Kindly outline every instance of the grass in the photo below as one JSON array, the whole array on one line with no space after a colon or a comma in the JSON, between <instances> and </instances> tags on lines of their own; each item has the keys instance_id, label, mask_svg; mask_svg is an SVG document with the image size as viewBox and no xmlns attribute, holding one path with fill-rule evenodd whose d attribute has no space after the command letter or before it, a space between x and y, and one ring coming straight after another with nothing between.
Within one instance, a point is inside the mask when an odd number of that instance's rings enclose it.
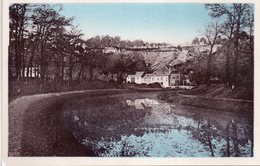
<instances>
[{"instance_id":1,"label":"grass","mask_svg":"<svg viewBox=\"0 0 260 166\"><path fill-rule=\"evenodd\" d=\"M158 95L158 97L161 101L162 100L172 103L176 103L187 106L212 110L216 110L221 111L238 113L243 114L247 114L252 115L253 113L253 103L247 102L232 101L222 100L218 100L211 98L199 97L191 98L179 96L175 94L169 93L162 93Z\"/></svg>"},{"instance_id":2,"label":"grass","mask_svg":"<svg viewBox=\"0 0 260 166\"><path fill-rule=\"evenodd\" d=\"M209 86L205 85L200 85L194 89L182 91L181 94L192 95L196 95L203 96L211 98L229 98L240 99L249 100L253 100L253 88L249 86L237 86L237 87L233 89L229 88L224 88L226 87L222 84L214 84Z\"/></svg>"},{"instance_id":3,"label":"grass","mask_svg":"<svg viewBox=\"0 0 260 166\"><path fill-rule=\"evenodd\" d=\"M68 82L48 82L43 85L42 86L40 80L28 80L27 82L23 81L17 82L19 81L10 81L9 84L9 102L18 97L28 95L57 92L74 91L80 90L97 89L112 89L119 88L119 84L115 82L111 82L97 81L98 80L92 81L86 81L88 80L80 81L74 81L69 84Z\"/></svg>"}]
</instances>

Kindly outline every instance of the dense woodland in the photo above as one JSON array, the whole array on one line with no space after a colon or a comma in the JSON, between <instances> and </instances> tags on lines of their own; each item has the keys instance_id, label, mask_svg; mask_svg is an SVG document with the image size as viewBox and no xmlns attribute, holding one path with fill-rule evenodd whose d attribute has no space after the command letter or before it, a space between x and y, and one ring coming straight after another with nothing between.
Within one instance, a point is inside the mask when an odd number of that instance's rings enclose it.
<instances>
[{"instance_id":1,"label":"dense woodland","mask_svg":"<svg viewBox=\"0 0 260 166\"><path fill-rule=\"evenodd\" d=\"M166 43L148 43L141 40L130 41L128 40L123 40L119 37L103 36L98 36L88 39L84 39L81 30L73 24L74 18L67 18L61 15L62 5L38 4L13 4L9 6L9 34L9 81L27 82L32 67L38 70L38 78L33 78L39 80L41 86L49 82L64 82L64 68L68 69L68 78L66 82L80 81L86 79L83 73L87 70L89 73L89 82L94 79L93 75L96 70L105 75L108 74L117 75L119 83L124 81L123 75L137 71L150 71L149 66L138 52L122 53L117 54L109 53L104 53L104 48L111 47L121 49L145 46L149 45L155 47L166 46ZM213 22L200 31L203 37L197 37L191 42L194 45L201 43L210 47L208 51L201 52L194 47L190 49L194 57L192 61L187 61L185 67L192 68L195 72L194 74L198 83L210 83L210 75L218 76L228 89L235 85L245 85L253 87L254 45L254 10L252 4L243 4L206 4L205 7L211 17ZM213 48L217 44L223 45L217 52L213 52ZM77 67L77 78L72 76Z\"/></svg>"}]
</instances>

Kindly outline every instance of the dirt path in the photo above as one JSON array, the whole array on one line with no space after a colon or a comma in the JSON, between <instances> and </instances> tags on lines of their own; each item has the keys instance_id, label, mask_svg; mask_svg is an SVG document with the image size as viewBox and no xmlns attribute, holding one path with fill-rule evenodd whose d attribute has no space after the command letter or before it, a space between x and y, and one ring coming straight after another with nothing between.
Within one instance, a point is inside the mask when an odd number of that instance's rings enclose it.
<instances>
[{"instance_id":1,"label":"dirt path","mask_svg":"<svg viewBox=\"0 0 260 166\"><path fill-rule=\"evenodd\" d=\"M91 156L92 152L87 149L85 149L77 142L73 136L64 126L62 120L62 113L61 108L63 103L70 99L71 97L75 98L75 97L105 95L121 93L125 93L129 90L109 89L105 90L92 90L68 92L55 93L34 95L30 96L25 96L16 99L9 104L9 151L8 155L11 156L84 156L86 155Z\"/></svg>"}]
</instances>

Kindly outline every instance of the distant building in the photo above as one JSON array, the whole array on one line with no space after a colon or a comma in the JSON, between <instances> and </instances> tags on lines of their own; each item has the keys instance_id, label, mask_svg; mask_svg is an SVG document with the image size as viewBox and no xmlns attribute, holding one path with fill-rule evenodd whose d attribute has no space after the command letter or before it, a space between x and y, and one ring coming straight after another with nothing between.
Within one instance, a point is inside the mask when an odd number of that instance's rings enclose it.
<instances>
[{"instance_id":1,"label":"distant building","mask_svg":"<svg viewBox=\"0 0 260 166\"><path fill-rule=\"evenodd\" d=\"M40 67L36 67L34 66L32 67L28 67L30 68L25 67L24 69L21 69L21 74L20 72L22 78L23 75L26 79L26 77L29 78L40 78Z\"/></svg>"},{"instance_id":2,"label":"distant building","mask_svg":"<svg viewBox=\"0 0 260 166\"><path fill-rule=\"evenodd\" d=\"M128 75L126 79L126 82L129 83L135 83L135 75Z\"/></svg>"},{"instance_id":3,"label":"distant building","mask_svg":"<svg viewBox=\"0 0 260 166\"><path fill-rule=\"evenodd\" d=\"M158 82L159 83L164 87L169 87L169 72L155 71L154 71L151 78L151 82L154 83Z\"/></svg>"},{"instance_id":4,"label":"distant building","mask_svg":"<svg viewBox=\"0 0 260 166\"><path fill-rule=\"evenodd\" d=\"M172 72L169 77L170 77L169 82L170 86L179 86L180 85L181 77L180 73L176 72Z\"/></svg>"},{"instance_id":5,"label":"distant building","mask_svg":"<svg viewBox=\"0 0 260 166\"><path fill-rule=\"evenodd\" d=\"M159 83L161 86L166 88L169 87L177 86L180 84L180 80L181 78L180 73L179 73L175 71L171 71L169 68L169 71L154 71L153 73L149 73L145 74L144 72L138 72L134 75L128 75L126 79L127 84L128 83L145 84Z\"/></svg>"},{"instance_id":6,"label":"distant building","mask_svg":"<svg viewBox=\"0 0 260 166\"><path fill-rule=\"evenodd\" d=\"M103 53L114 53L119 52L121 51L116 48L112 47L106 47L105 49L104 47Z\"/></svg>"},{"instance_id":7,"label":"distant building","mask_svg":"<svg viewBox=\"0 0 260 166\"><path fill-rule=\"evenodd\" d=\"M148 74L145 74L142 78L142 82L146 84L148 84L152 83L152 79L151 81L152 77L152 73Z\"/></svg>"},{"instance_id":8,"label":"distant building","mask_svg":"<svg viewBox=\"0 0 260 166\"><path fill-rule=\"evenodd\" d=\"M142 78L144 74L144 71L140 71L142 72L136 72L135 77L135 83L138 84L142 84L143 82L142 83Z\"/></svg>"},{"instance_id":9,"label":"distant building","mask_svg":"<svg viewBox=\"0 0 260 166\"><path fill-rule=\"evenodd\" d=\"M190 85L191 81L190 80L190 75L186 74L184 76L183 74L182 83L184 85Z\"/></svg>"}]
</instances>

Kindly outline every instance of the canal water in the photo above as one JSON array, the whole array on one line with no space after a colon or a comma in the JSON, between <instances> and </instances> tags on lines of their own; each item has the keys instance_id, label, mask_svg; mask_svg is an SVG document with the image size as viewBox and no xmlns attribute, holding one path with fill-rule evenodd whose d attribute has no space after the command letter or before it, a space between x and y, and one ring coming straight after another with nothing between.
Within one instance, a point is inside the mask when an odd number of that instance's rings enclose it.
<instances>
[{"instance_id":1,"label":"canal water","mask_svg":"<svg viewBox=\"0 0 260 166\"><path fill-rule=\"evenodd\" d=\"M82 146L92 150L96 156L113 157L131 156L150 157L227 157L231 156L244 157L249 157L253 155L253 117L225 112L188 107L166 102L159 100L155 94L137 94L118 95L79 99L66 103L63 107L63 118L65 127L69 130Z\"/></svg>"}]
</instances>

